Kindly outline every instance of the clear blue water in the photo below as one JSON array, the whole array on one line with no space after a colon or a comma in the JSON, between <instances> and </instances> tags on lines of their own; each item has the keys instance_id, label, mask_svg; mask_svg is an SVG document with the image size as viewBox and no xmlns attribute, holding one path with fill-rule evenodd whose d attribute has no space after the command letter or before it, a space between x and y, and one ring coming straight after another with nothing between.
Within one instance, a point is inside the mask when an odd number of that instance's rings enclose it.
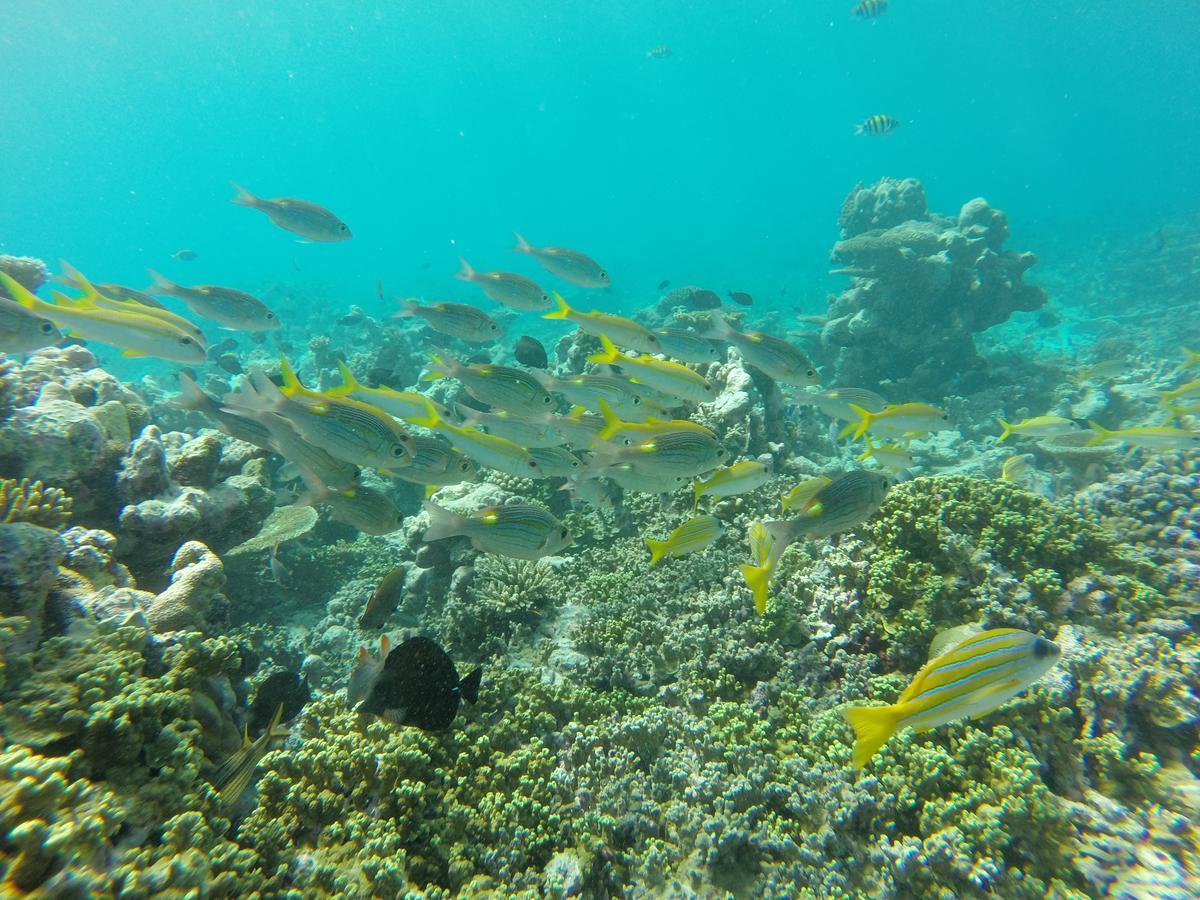
<instances>
[{"instance_id":1,"label":"clear blue water","mask_svg":"<svg viewBox=\"0 0 1200 900\"><path fill-rule=\"evenodd\" d=\"M593 305L629 310L649 301L659 280L750 290L763 301L822 309L839 204L853 184L887 175L917 177L926 185L933 210L952 212L978 194L1009 213L1018 249L1053 242L1085 252L1096 235L1144 233L1195 210L1200 192L1200 62L1196 3L897 0L877 23L853 19L850 0L727 3L563 2L204 2L27 0L1 10L0 251L69 260L96 278L144 286L147 266L179 278L256 289L274 281L321 286L342 301L374 308L377 277L392 291L441 299L480 299L475 287L452 280L460 253L478 266L539 273L534 263L508 253L514 228L537 243L580 247L608 265L616 285ZM345 245L301 245L254 212L229 204L231 178L264 196L300 196L333 208L356 233ZM880 111L903 121L898 133L882 138L854 137L853 123ZM196 249L199 260L180 264L169 255L183 246ZM668 59L647 58L647 50L664 43L675 51Z\"/></svg>"}]
</instances>

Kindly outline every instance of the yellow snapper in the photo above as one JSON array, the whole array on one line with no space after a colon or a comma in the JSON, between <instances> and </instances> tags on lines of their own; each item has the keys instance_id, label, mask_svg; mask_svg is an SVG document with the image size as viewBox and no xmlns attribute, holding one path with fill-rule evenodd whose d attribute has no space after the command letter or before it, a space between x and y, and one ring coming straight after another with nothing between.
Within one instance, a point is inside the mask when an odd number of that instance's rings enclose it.
<instances>
[{"instance_id":1,"label":"yellow snapper","mask_svg":"<svg viewBox=\"0 0 1200 900\"><path fill-rule=\"evenodd\" d=\"M616 345L642 353L662 353L660 342L655 334L635 321L621 316L594 311L587 314L571 309L559 293L553 291L553 297L559 309L542 315L547 319L565 319L575 323L583 332L598 337L605 334Z\"/></svg>"},{"instance_id":2,"label":"yellow snapper","mask_svg":"<svg viewBox=\"0 0 1200 900\"><path fill-rule=\"evenodd\" d=\"M782 511L786 513L794 509L802 509L808 506L818 492L833 481L828 476L820 475L800 482L781 497Z\"/></svg>"},{"instance_id":3,"label":"yellow snapper","mask_svg":"<svg viewBox=\"0 0 1200 900\"><path fill-rule=\"evenodd\" d=\"M582 252L560 247L534 247L519 234L514 232L517 244L512 251L533 257L544 269L570 283L583 288L597 288L609 286L611 282L609 275L600 265Z\"/></svg>"},{"instance_id":4,"label":"yellow snapper","mask_svg":"<svg viewBox=\"0 0 1200 900\"><path fill-rule=\"evenodd\" d=\"M465 365L443 349L432 355L433 363L422 377L426 382L443 378L453 378L461 383L467 392L478 401L515 413L534 413L551 411L557 406L554 399L534 376L523 370L492 364Z\"/></svg>"},{"instance_id":5,"label":"yellow snapper","mask_svg":"<svg viewBox=\"0 0 1200 900\"><path fill-rule=\"evenodd\" d=\"M490 299L514 308L525 311L539 311L547 309L553 305L549 294L535 282L525 276L514 273L497 271L487 272L478 272L469 265L466 260L459 258L462 267L455 277L478 285Z\"/></svg>"},{"instance_id":6,"label":"yellow snapper","mask_svg":"<svg viewBox=\"0 0 1200 900\"><path fill-rule=\"evenodd\" d=\"M1088 442L1088 446L1099 445L1109 441L1117 441L1145 449L1166 450L1177 450L1200 449L1200 433L1180 428L1168 426L1153 426L1135 427L1116 430L1106 429L1094 422L1089 421L1089 425L1097 434Z\"/></svg>"},{"instance_id":7,"label":"yellow snapper","mask_svg":"<svg viewBox=\"0 0 1200 900\"><path fill-rule=\"evenodd\" d=\"M431 404L442 418L449 418L450 414L446 408L417 392L399 391L386 387L370 388L359 383L346 365L338 360L338 369L344 383L325 392L328 397L348 397L368 403L399 419L406 420L412 417L425 417L427 406Z\"/></svg>"},{"instance_id":8,"label":"yellow snapper","mask_svg":"<svg viewBox=\"0 0 1200 900\"><path fill-rule=\"evenodd\" d=\"M360 481L361 471L357 465L334 456L320 447L306 441L286 418L275 413L265 411L258 414L257 423L268 431L267 449L277 453L289 461L312 472L321 483L336 491L344 491L357 487Z\"/></svg>"},{"instance_id":9,"label":"yellow snapper","mask_svg":"<svg viewBox=\"0 0 1200 900\"><path fill-rule=\"evenodd\" d=\"M20 355L57 344L64 336L50 320L11 300L0 298L0 352L12 355Z\"/></svg>"},{"instance_id":10,"label":"yellow snapper","mask_svg":"<svg viewBox=\"0 0 1200 900\"><path fill-rule=\"evenodd\" d=\"M1009 628L998 628L982 632L955 643L924 666L894 704L882 707L849 707L844 714L857 735L852 759L856 768L862 768L892 735L910 726L920 733L962 718L976 718L993 711L1034 683L1055 665L1062 652L1054 642L1028 632Z\"/></svg>"},{"instance_id":11,"label":"yellow snapper","mask_svg":"<svg viewBox=\"0 0 1200 900\"><path fill-rule=\"evenodd\" d=\"M1162 406L1169 408L1179 400L1196 396L1200 396L1200 380L1190 382L1172 390L1160 392L1160 402Z\"/></svg>"},{"instance_id":12,"label":"yellow snapper","mask_svg":"<svg viewBox=\"0 0 1200 900\"><path fill-rule=\"evenodd\" d=\"M313 242L341 242L353 236L348 226L328 209L304 200L292 198L281 198L265 199L257 197L237 184L232 182L237 194L231 202L261 211L277 226Z\"/></svg>"},{"instance_id":13,"label":"yellow snapper","mask_svg":"<svg viewBox=\"0 0 1200 900\"><path fill-rule=\"evenodd\" d=\"M285 418L306 441L319 447L338 459L357 465L371 466L385 471L412 464L412 437L395 420L374 406L344 397L334 397L309 391L301 386L285 359L281 364L285 385L281 391L261 372L252 373L249 382L225 399L227 411L242 415L260 412L274 412Z\"/></svg>"},{"instance_id":14,"label":"yellow snapper","mask_svg":"<svg viewBox=\"0 0 1200 900\"><path fill-rule=\"evenodd\" d=\"M402 301L405 308L394 314L394 318L421 318L435 331L469 342L478 343L499 339L504 333L503 328L487 314L475 307L463 304L441 302L425 306L407 299Z\"/></svg>"},{"instance_id":15,"label":"yellow snapper","mask_svg":"<svg viewBox=\"0 0 1200 900\"><path fill-rule=\"evenodd\" d=\"M464 535L477 550L519 559L534 560L557 553L572 542L570 531L553 515L541 507L516 503L484 508L469 516L462 516L426 500L424 507L431 521L421 540L428 542Z\"/></svg>"},{"instance_id":16,"label":"yellow snapper","mask_svg":"<svg viewBox=\"0 0 1200 900\"><path fill-rule=\"evenodd\" d=\"M521 477L540 479L544 476L537 463L525 448L507 439L467 426L460 426L443 419L431 401L426 401L426 416L409 419L413 424L442 433L454 447L481 465Z\"/></svg>"},{"instance_id":17,"label":"yellow snapper","mask_svg":"<svg viewBox=\"0 0 1200 900\"><path fill-rule=\"evenodd\" d=\"M525 416L501 410L487 412L457 404L453 407L461 423L507 439L527 448L559 447L564 441L554 425L554 417L547 414L535 416Z\"/></svg>"},{"instance_id":18,"label":"yellow snapper","mask_svg":"<svg viewBox=\"0 0 1200 900\"><path fill-rule=\"evenodd\" d=\"M402 514L391 499L386 494L365 485L360 485L344 490L334 490L321 483L315 474L304 466L300 466L300 471L307 489L305 494L296 501L296 506L326 506L332 518L355 528L364 534L377 536L392 533L402 525Z\"/></svg>"},{"instance_id":19,"label":"yellow snapper","mask_svg":"<svg viewBox=\"0 0 1200 900\"><path fill-rule=\"evenodd\" d=\"M280 727L284 704L280 704L263 734L252 742L244 731L243 746L228 757L213 775L212 784L216 788L222 804L227 807L236 806L245 793L259 764L269 749L272 741L286 738L290 732L286 727Z\"/></svg>"},{"instance_id":20,"label":"yellow snapper","mask_svg":"<svg viewBox=\"0 0 1200 900\"><path fill-rule=\"evenodd\" d=\"M238 331L262 331L275 330L281 327L280 319L257 298L247 293L234 289L209 285L182 286L171 281L153 270L149 270L153 283L148 292L171 296L183 301L194 314L216 322L226 329Z\"/></svg>"},{"instance_id":21,"label":"yellow snapper","mask_svg":"<svg viewBox=\"0 0 1200 900\"><path fill-rule=\"evenodd\" d=\"M722 362L724 358L721 348L714 342L693 331L675 328L654 329L654 334L658 339L660 350L666 356L685 363L700 364Z\"/></svg>"},{"instance_id":22,"label":"yellow snapper","mask_svg":"<svg viewBox=\"0 0 1200 900\"><path fill-rule=\"evenodd\" d=\"M1027 473L1030 467L1030 462L1031 458L1029 454L1021 454L1007 458L1002 465L1001 474L1002 480L1009 481L1017 481L1024 477Z\"/></svg>"},{"instance_id":23,"label":"yellow snapper","mask_svg":"<svg viewBox=\"0 0 1200 900\"><path fill-rule=\"evenodd\" d=\"M803 352L788 342L761 331L742 332L735 329L720 315L714 315L710 320L705 336L729 343L736 347L746 362L779 383L803 386L818 385L820 378L816 368Z\"/></svg>"},{"instance_id":24,"label":"yellow snapper","mask_svg":"<svg viewBox=\"0 0 1200 900\"><path fill-rule=\"evenodd\" d=\"M1081 430L1079 424L1071 419L1063 417L1050 415L1029 418L1014 424L1001 419L997 420L1002 428L1002 433L997 442L1002 442L1012 435L1040 438L1055 437Z\"/></svg>"},{"instance_id":25,"label":"yellow snapper","mask_svg":"<svg viewBox=\"0 0 1200 900\"><path fill-rule=\"evenodd\" d=\"M18 305L64 329L77 337L121 348L125 357L149 356L181 363L200 363L206 359L206 349L188 333L158 318L144 313L98 307L92 304L74 302L60 293L54 293L61 302L52 304L41 300L5 273L0 272L0 282Z\"/></svg>"},{"instance_id":26,"label":"yellow snapper","mask_svg":"<svg viewBox=\"0 0 1200 900\"><path fill-rule=\"evenodd\" d=\"M650 565L657 565L665 556L680 557L705 549L719 538L723 532L723 527L716 517L709 515L699 515L691 518L674 529L665 540L656 540L648 537L644 538L651 553Z\"/></svg>"},{"instance_id":27,"label":"yellow snapper","mask_svg":"<svg viewBox=\"0 0 1200 900\"><path fill-rule=\"evenodd\" d=\"M851 404L852 409L859 418L854 427L854 438L859 438L868 432L887 435L922 435L937 431L947 430L951 427L949 414L927 404L919 403L906 403L886 406L879 412L873 412L856 404Z\"/></svg>"},{"instance_id":28,"label":"yellow snapper","mask_svg":"<svg viewBox=\"0 0 1200 900\"><path fill-rule=\"evenodd\" d=\"M605 426L598 436L599 440L611 442L618 445L629 446L647 436L672 431L691 430L707 436L715 440L716 436L711 430L701 424L684 419L663 420L648 418L644 421L631 422L622 420L603 398L598 403Z\"/></svg>"},{"instance_id":29,"label":"yellow snapper","mask_svg":"<svg viewBox=\"0 0 1200 900\"><path fill-rule=\"evenodd\" d=\"M561 396L572 406L596 412L600 411L599 402L604 401L623 418L640 422L659 409L654 404L647 402L638 391L639 386L622 377L590 374L575 375L560 379L539 370L534 370L534 374L545 389Z\"/></svg>"},{"instance_id":30,"label":"yellow snapper","mask_svg":"<svg viewBox=\"0 0 1200 900\"><path fill-rule=\"evenodd\" d=\"M770 481L774 474L772 465L753 460L743 460L719 469L706 479L697 481L694 487L695 503L697 506L702 496L724 497L737 495L753 491Z\"/></svg>"},{"instance_id":31,"label":"yellow snapper","mask_svg":"<svg viewBox=\"0 0 1200 900\"><path fill-rule=\"evenodd\" d=\"M895 472L900 472L910 468L914 465L913 457L905 448L898 445L874 445L868 436L864 436L868 448L858 457L858 461L873 459L883 468Z\"/></svg>"},{"instance_id":32,"label":"yellow snapper","mask_svg":"<svg viewBox=\"0 0 1200 900\"><path fill-rule=\"evenodd\" d=\"M813 406L826 415L841 421L857 422L859 415L853 411L852 405L856 405L874 412L882 410L887 404L881 396L867 389L848 387L838 387L815 392L797 392L793 400L798 404ZM839 439L854 432L854 425L849 425L839 435Z\"/></svg>"},{"instance_id":33,"label":"yellow snapper","mask_svg":"<svg viewBox=\"0 0 1200 900\"><path fill-rule=\"evenodd\" d=\"M709 472L718 467L728 453L713 436L690 429L666 431L648 435L626 446L602 443L592 448L594 469L606 469L615 465L629 464L642 474L689 478Z\"/></svg>"},{"instance_id":34,"label":"yellow snapper","mask_svg":"<svg viewBox=\"0 0 1200 900\"><path fill-rule=\"evenodd\" d=\"M158 305L147 305L140 302L106 296L80 272L64 261L62 265L66 281L83 292L84 296L71 301L72 306L84 306L91 304L104 308L115 309L159 318L189 334L207 351L207 341L203 333L193 322Z\"/></svg>"},{"instance_id":35,"label":"yellow snapper","mask_svg":"<svg viewBox=\"0 0 1200 900\"><path fill-rule=\"evenodd\" d=\"M631 357L624 354L605 336L601 334L600 339L605 352L589 356L589 361L615 365L632 378L666 394L684 401L702 403L715 399L717 392L713 385L702 376L687 367L669 360L663 360L650 356Z\"/></svg>"}]
</instances>

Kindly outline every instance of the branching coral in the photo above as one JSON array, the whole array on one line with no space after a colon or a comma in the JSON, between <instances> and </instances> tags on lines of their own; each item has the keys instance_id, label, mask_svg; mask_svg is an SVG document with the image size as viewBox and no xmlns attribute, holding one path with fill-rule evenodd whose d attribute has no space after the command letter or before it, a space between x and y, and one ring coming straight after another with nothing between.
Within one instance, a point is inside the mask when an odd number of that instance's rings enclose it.
<instances>
[{"instance_id":1,"label":"branching coral","mask_svg":"<svg viewBox=\"0 0 1200 900\"><path fill-rule=\"evenodd\" d=\"M71 500L61 489L45 485L41 480L18 479L0 479L0 524L23 522L59 531L67 526L71 512Z\"/></svg>"}]
</instances>

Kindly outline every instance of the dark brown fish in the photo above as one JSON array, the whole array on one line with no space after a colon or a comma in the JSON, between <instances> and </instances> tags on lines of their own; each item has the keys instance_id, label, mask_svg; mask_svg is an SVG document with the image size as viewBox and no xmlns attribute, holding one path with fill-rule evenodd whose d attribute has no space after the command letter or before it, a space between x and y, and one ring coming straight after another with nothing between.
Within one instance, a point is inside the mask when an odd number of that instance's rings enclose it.
<instances>
[{"instance_id":1,"label":"dark brown fish","mask_svg":"<svg viewBox=\"0 0 1200 900\"><path fill-rule=\"evenodd\" d=\"M548 364L548 358L546 350L543 344L535 338L528 336L521 336L514 346L514 355L517 361L522 365L534 368L545 369Z\"/></svg>"},{"instance_id":2,"label":"dark brown fish","mask_svg":"<svg viewBox=\"0 0 1200 900\"><path fill-rule=\"evenodd\" d=\"M376 715L398 724L416 727L428 731L443 730L451 725L464 698L473 705L477 700L483 669L477 668L461 679L452 660L438 644L426 637L413 637L394 648L388 654L369 694L358 708L360 712Z\"/></svg>"},{"instance_id":3,"label":"dark brown fish","mask_svg":"<svg viewBox=\"0 0 1200 900\"><path fill-rule=\"evenodd\" d=\"M664 290L670 286L670 281L664 278L657 286L657 290Z\"/></svg>"},{"instance_id":4,"label":"dark brown fish","mask_svg":"<svg viewBox=\"0 0 1200 900\"><path fill-rule=\"evenodd\" d=\"M382 628L388 619L396 609L402 596L406 573L404 566L396 566L382 579L370 598L359 621L360 627L375 629Z\"/></svg>"},{"instance_id":5,"label":"dark brown fish","mask_svg":"<svg viewBox=\"0 0 1200 900\"><path fill-rule=\"evenodd\" d=\"M721 298L714 292L710 290L698 289L691 292L688 298L687 303L689 307L695 310L713 309L721 307Z\"/></svg>"},{"instance_id":6,"label":"dark brown fish","mask_svg":"<svg viewBox=\"0 0 1200 900\"><path fill-rule=\"evenodd\" d=\"M216 365L223 370L234 375L239 375L243 373L243 367L235 354L231 353L223 353L216 361Z\"/></svg>"},{"instance_id":7,"label":"dark brown fish","mask_svg":"<svg viewBox=\"0 0 1200 900\"><path fill-rule=\"evenodd\" d=\"M734 302L742 306L751 306L753 302L753 299L751 295L745 292L737 291L727 291L727 296Z\"/></svg>"}]
</instances>

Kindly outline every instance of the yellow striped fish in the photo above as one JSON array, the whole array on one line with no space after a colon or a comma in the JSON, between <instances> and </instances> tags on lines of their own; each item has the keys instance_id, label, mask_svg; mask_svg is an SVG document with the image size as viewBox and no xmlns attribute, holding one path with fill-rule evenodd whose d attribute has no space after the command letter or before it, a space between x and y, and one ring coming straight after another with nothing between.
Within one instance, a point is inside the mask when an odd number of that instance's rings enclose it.
<instances>
[{"instance_id":1,"label":"yellow striped fish","mask_svg":"<svg viewBox=\"0 0 1200 900\"><path fill-rule=\"evenodd\" d=\"M794 509L802 509L808 506L820 490L832 483L832 479L827 476L822 475L813 477L799 483L781 497L782 511L786 513Z\"/></svg>"},{"instance_id":2,"label":"yellow striped fish","mask_svg":"<svg viewBox=\"0 0 1200 900\"><path fill-rule=\"evenodd\" d=\"M571 543L572 537L568 528L548 511L540 507L516 503L483 508L469 516L463 516L426 500L424 507L429 517L430 523L422 538L426 542L459 536L466 536L477 550L519 559L534 560L557 553Z\"/></svg>"},{"instance_id":3,"label":"yellow striped fish","mask_svg":"<svg viewBox=\"0 0 1200 900\"><path fill-rule=\"evenodd\" d=\"M552 411L557 403L536 378L527 372L510 367L491 364L466 365L445 351L440 349L431 356L433 363L422 377L425 382L449 377L459 381L470 395L479 401L514 413L527 414Z\"/></svg>"},{"instance_id":4,"label":"yellow striped fish","mask_svg":"<svg viewBox=\"0 0 1200 900\"><path fill-rule=\"evenodd\" d=\"M877 136L891 134L900 124L899 120L890 115L882 114L876 114L869 117L861 123L855 126L855 135L862 135L867 134Z\"/></svg>"},{"instance_id":5,"label":"yellow striped fish","mask_svg":"<svg viewBox=\"0 0 1200 900\"><path fill-rule=\"evenodd\" d=\"M649 537L645 539L651 554L650 565L656 565L666 556L678 557L691 554L707 547L717 540L723 532L722 524L713 516L707 514L693 517L674 529L665 540L655 540Z\"/></svg>"},{"instance_id":6,"label":"yellow striped fish","mask_svg":"<svg viewBox=\"0 0 1200 900\"><path fill-rule=\"evenodd\" d=\"M698 505L700 498L705 495L716 497L732 496L753 491L765 484L773 477L773 466L754 460L743 460L717 470L708 479L696 481L694 488L694 503Z\"/></svg>"},{"instance_id":7,"label":"yellow striped fish","mask_svg":"<svg viewBox=\"0 0 1200 900\"><path fill-rule=\"evenodd\" d=\"M606 335L600 335L603 352L589 356L588 361L617 366L622 372L656 390L683 401L701 403L713 400L717 396L716 388L700 374L678 363L649 356L631 357L621 352Z\"/></svg>"},{"instance_id":8,"label":"yellow striped fish","mask_svg":"<svg viewBox=\"0 0 1200 900\"><path fill-rule=\"evenodd\" d=\"M571 405L599 413L599 403L602 399L623 418L640 422L659 409L656 405L648 402L639 392L639 386L625 378L615 376L591 374L573 375L561 380L539 370L534 370L533 374L547 390L560 395Z\"/></svg>"},{"instance_id":9,"label":"yellow striped fish","mask_svg":"<svg viewBox=\"0 0 1200 900\"><path fill-rule=\"evenodd\" d=\"M212 782L220 797L221 802L227 807L236 805L247 789L259 763L268 750L272 740L283 738L289 734L288 729L279 727L284 705L279 704L266 731L252 743L244 732L243 746L233 753L215 772Z\"/></svg>"},{"instance_id":10,"label":"yellow striped fish","mask_svg":"<svg viewBox=\"0 0 1200 900\"><path fill-rule=\"evenodd\" d=\"M558 308L542 316L547 319L564 319L573 322L584 332L597 337L605 334L617 345L642 353L658 353L663 351L657 336L648 329L635 321L625 317L596 311L585 313L572 309L558 292L551 292Z\"/></svg>"},{"instance_id":11,"label":"yellow striped fish","mask_svg":"<svg viewBox=\"0 0 1200 900\"><path fill-rule=\"evenodd\" d=\"M1062 651L1055 643L1031 633L1011 628L998 628L979 633L956 643L923 666L895 704L882 707L850 707L844 713L857 734L852 761L860 769L894 733L909 727L922 732L961 718L982 716L994 710L1035 682L1057 662Z\"/></svg>"},{"instance_id":12,"label":"yellow striped fish","mask_svg":"<svg viewBox=\"0 0 1200 900\"><path fill-rule=\"evenodd\" d=\"M458 450L481 465L499 470L515 476L539 479L544 477L542 470L526 449L515 443L499 436L490 434L469 426L459 426L442 418L432 402L427 400L425 418L412 417L410 423L439 432Z\"/></svg>"},{"instance_id":13,"label":"yellow striped fish","mask_svg":"<svg viewBox=\"0 0 1200 900\"><path fill-rule=\"evenodd\" d=\"M670 431L694 431L716 440L716 434L706 427L690 420L662 420L648 417L644 422L623 421L602 397L598 402L605 426L598 436L600 441L611 441L617 445L630 446L645 437Z\"/></svg>"},{"instance_id":14,"label":"yellow striped fish","mask_svg":"<svg viewBox=\"0 0 1200 900\"><path fill-rule=\"evenodd\" d=\"M412 417L424 417L426 413L426 404L432 404L440 417L450 418L449 410L419 393L410 391L399 391L386 387L373 388L362 385L344 363L339 360L338 368L343 381L342 385L330 389L324 393L330 397L347 397L371 404L396 418L406 420Z\"/></svg>"},{"instance_id":15,"label":"yellow striped fish","mask_svg":"<svg viewBox=\"0 0 1200 900\"><path fill-rule=\"evenodd\" d=\"M762 616L766 610L770 580L781 552L777 551L777 543L774 535L763 521L754 521L748 530L752 564L739 566L748 587L752 592L756 612Z\"/></svg>"}]
</instances>

